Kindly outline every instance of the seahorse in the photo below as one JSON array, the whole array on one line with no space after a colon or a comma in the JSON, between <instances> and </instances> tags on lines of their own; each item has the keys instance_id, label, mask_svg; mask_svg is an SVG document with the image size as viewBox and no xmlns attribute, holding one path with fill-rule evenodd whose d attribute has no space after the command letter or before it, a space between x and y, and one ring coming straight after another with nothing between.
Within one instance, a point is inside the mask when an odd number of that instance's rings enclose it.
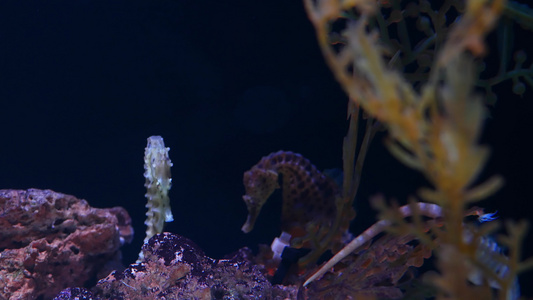
<instances>
[{"instance_id":1,"label":"seahorse","mask_svg":"<svg viewBox=\"0 0 533 300\"><path fill-rule=\"evenodd\" d=\"M262 207L275 190L280 188L279 178L281 174L283 204L282 208L281 229L295 237L304 237L308 235L316 235L320 231L326 231L334 222L337 216L336 207L336 200L339 196L339 188L333 180L319 171L311 162L299 154L288 151L278 151L262 158L256 165L244 173L243 181L246 193L243 197L249 212L247 219L241 230L246 233L252 230Z\"/></svg>"},{"instance_id":2,"label":"seahorse","mask_svg":"<svg viewBox=\"0 0 533 300\"><path fill-rule=\"evenodd\" d=\"M173 222L173 217L168 194L171 187L171 170L172 164L168 153L171 148L165 147L162 136L150 136L147 140L147 147L145 148L144 167L145 185L147 192L145 195L148 200L146 206L148 210L146 214L147 218L145 222L147 226L146 235L144 242L145 245L153 235L163 232L165 222ZM144 261L143 253L141 250L137 262Z\"/></svg>"}]
</instances>

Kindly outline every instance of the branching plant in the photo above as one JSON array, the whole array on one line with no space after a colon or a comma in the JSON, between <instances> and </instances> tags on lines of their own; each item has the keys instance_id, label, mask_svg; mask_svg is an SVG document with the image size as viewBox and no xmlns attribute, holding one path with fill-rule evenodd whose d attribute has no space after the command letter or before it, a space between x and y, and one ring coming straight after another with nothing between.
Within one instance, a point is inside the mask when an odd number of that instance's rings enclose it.
<instances>
[{"instance_id":1,"label":"branching plant","mask_svg":"<svg viewBox=\"0 0 533 300\"><path fill-rule=\"evenodd\" d=\"M507 9L505 0L444 1L442 7L435 9L429 1L422 0L402 9L400 1L346 0L304 0L309 18L315 27L318 41L327 63L355 107L360 107L369 115L385 126L388 131L387 147L398 160L424 174L432 186L419 189L411 204L403 208L405 213L398 215L399 208L382 205L383 227L401 236L415 236L436 253L440 274L433 277L432 282L438 289L438 298L469 299L482 296L492 297L491 286L499 288L498 299L517 298L516 277L519 272L533 265L533 261L520 262L521 241L527 227L526 223L507 223L508 236L502 236L498 241L509 249L508 256L503 256L488 235L494 231L497 224L493 221L478 227L465 222L464 217L473 211L472 204L492 194L502 186L503 179L496 175L481 183L474 184L489 155L489 148L478 143L485 114L482 98L473 92L477 82L474 62L486 52L485 37L495 26L500 16ZM423 17L414 21L420 33L411 37L407 17L423 12ZM431 216L435 222L425 222L421 217L431 211L437 206L440 214ZM530 74L525 71L519 77L528 81ZM334 263L329 263L319 274L326 273ZM349 154L345 143L344 159L354 156ZM483 222L488 216L476 211ZM363 236L361 244L374 236ZM389 30L391 23L396 27L396 33ZM305 285L321 276L314 275ZM405 221L406 216L412 217L412 221ZM527 24L527 17L520 20Z\"/></svg>"}]
</instances>

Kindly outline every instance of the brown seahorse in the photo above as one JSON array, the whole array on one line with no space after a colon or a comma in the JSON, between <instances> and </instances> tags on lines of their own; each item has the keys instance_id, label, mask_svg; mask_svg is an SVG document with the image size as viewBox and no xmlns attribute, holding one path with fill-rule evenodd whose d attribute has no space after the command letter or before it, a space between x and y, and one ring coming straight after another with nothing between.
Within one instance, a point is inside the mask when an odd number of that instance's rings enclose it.
<instances>
[{"instance_id":1,"label":"brown seahorse","mask_svg":"<svg viewBox=\"0 0 533 300\"><path fill-rule=\"evenodd\" d=\"M262 158L258 163L245 173L243 180L246 192L243 198L247 206L249 214L242 229L246 234L252 230L261 208L274 191L279 188L279 175L281 175L283 204L282 208L281 229L295 237L303 237L306 241L318 235L323 236L333 225L337 216L336 207L336 201L339 197L339 189L336 183L330 178L318 171L314 165L300 154L283 151L278 151Z\"/></svg>"}]
</instances>

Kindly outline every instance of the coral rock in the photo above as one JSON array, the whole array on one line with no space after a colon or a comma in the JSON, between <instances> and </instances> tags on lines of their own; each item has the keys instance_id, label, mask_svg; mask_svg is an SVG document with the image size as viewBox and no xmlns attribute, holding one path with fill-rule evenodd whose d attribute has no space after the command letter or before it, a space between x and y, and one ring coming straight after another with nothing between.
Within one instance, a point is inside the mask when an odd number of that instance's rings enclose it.
<instances>
[{"instance_id":1,"label":"coral rock","mask_svg":"<svg viewBox=\"0 0 533 300\"><path fill-rule=\"evenodd\" d=\"M120 259L120 246L126 242L130 242L133 236L130 217L123 208L99 209L90 207L86 201L67 195L48 190L28 189L30 190L0 190L0 263L0 299L50 299L61 290L70 286L81 286L87 281L94 278L98 272L102 272L106 264Z\"/></svg>"},{"instance_id":2,"label":"coral rock","mask_svg":"<svg viewBox=\"0 0 533 300\"><path fill-rule=\"evenodd\" d=\"M253 264L250 259L252 253L247 249L242 249L230 258L217 260L208 257L191 241L184 237L169 233L154 235L143 247L144 261L138 264L133 264L123 272L113 272L107 278L100 280L93 290L96 299L261 299L296 299L297 287L283 287L273 286L263 274L260 266ZM73 298L57 298L61 299L75 299Z\"/></svg>"}]
</instances>

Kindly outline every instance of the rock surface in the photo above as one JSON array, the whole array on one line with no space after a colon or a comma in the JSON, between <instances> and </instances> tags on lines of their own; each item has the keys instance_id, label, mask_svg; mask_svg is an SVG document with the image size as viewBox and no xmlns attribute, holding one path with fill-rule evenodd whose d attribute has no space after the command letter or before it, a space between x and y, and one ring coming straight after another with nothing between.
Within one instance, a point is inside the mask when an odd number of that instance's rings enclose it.
<instances>
[{"instance_id":1,"label":"rock surface","mask_svg":"<svg viewBox=\"0 0 533 300\"><path fill-rule=\"evenodd\" d=\"M85 200L48 190L28 189L30 190L0 190L0 299L50 299L65 287L80 286L92 279L99 273L105 277L106 265L120 261L120 246L131 241L133 234L130 217L126 211L120 207L105 209L91 208Z\"/></svg>"},{"instance_id":2,"label":"rock surface","mask_svg":"<svg viewBox=\"0 0 533 300\"><path fill-rule=\"evenodd\" d=\"M113 272L106 278L99 281L95 288L90 291L85 289L71 288L63 291L54 299L61 300L88 299L195 299L202 300L221 299L270 299L274 300L289 299L296 299L297 290L296 286L284 286L272 285L263 274L261 266L252 263L250 250L243 248L230 258L217 260L208 257L191 241L184 237L169 233L154 235L143 247L145 260L141 263L132 265L122 272Z\"/></svg>"}]
</instances>

